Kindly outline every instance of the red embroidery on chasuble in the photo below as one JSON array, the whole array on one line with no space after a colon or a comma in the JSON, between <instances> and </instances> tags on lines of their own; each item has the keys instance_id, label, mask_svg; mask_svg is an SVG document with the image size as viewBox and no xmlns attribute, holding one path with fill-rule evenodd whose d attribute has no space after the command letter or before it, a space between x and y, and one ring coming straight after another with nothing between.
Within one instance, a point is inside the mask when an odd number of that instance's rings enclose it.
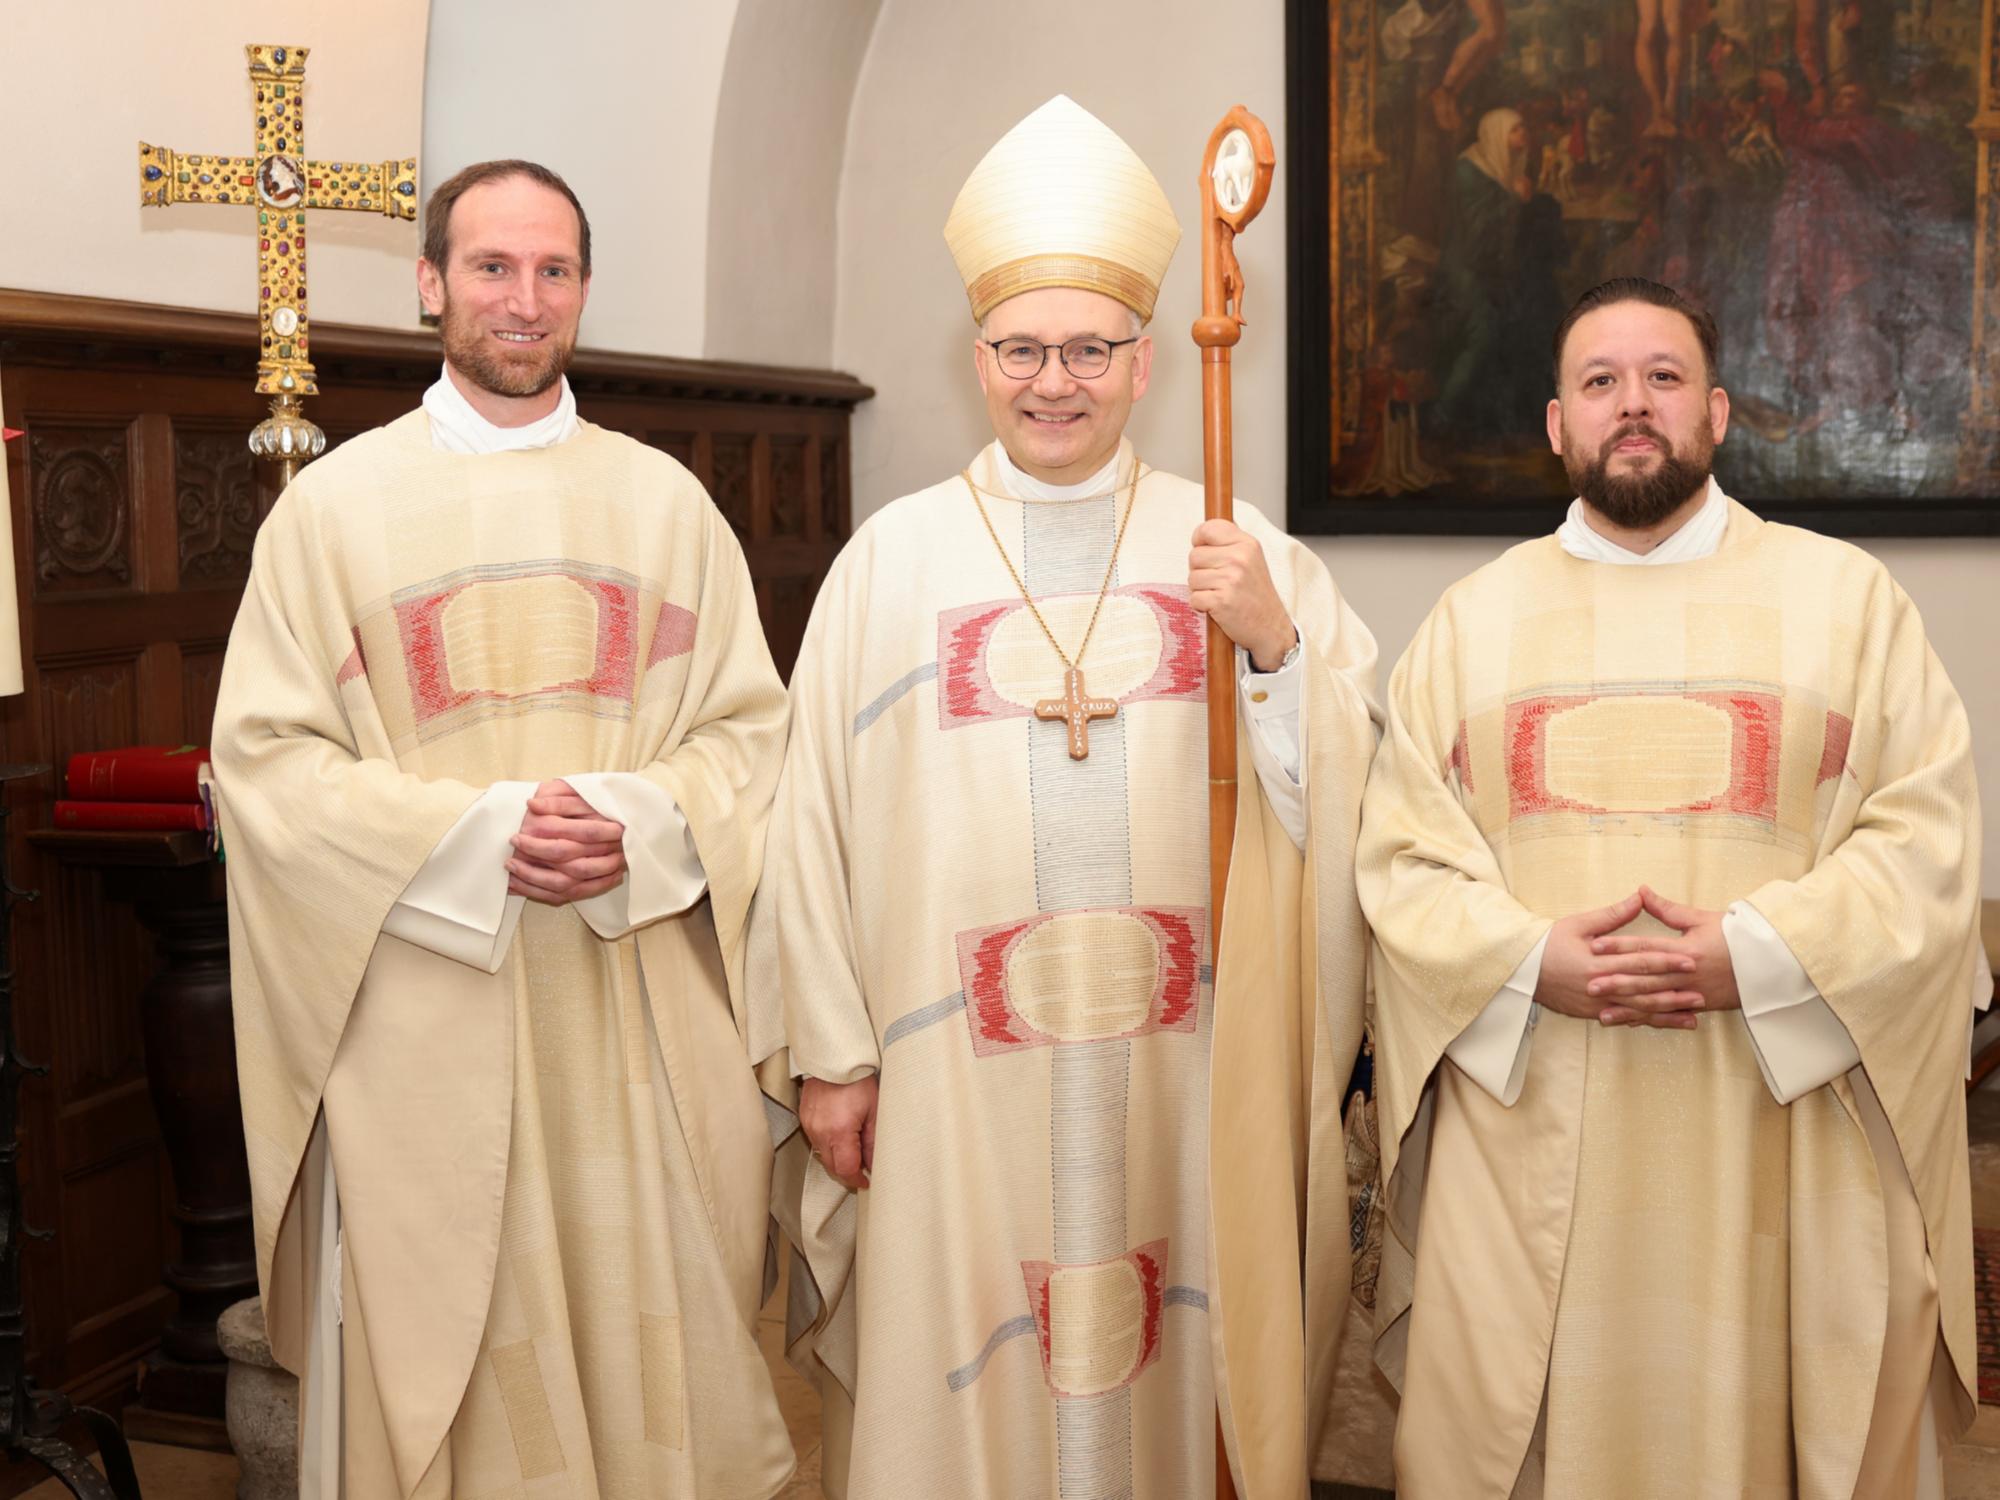
<instances>
[{"instance_id":1,"label":"red embroidery on chasuble","mask_svg":"<svg viewBox=\"0 0 2000 1500\"><path fill-rule=\"evenodd\" d=\"M1017 1032L1014 1015L1006 1003L1006 973L1005 956L1012 943L1030 925L1025 922L988 929L976 934L961 933L958 938L961 970L976 1056L1033 1044L1024 1026Z\"/></svg>"},{"instance_id":2,"label":"red embroidery on chasuble","mask_svg":"<svg viewBox=\"0 0 2000 1500\"><path fill-rule=\"evenodd\" d=\"M1845 769L1853 727L1852 718L1830 710L1827 714L1822 756L1815 782L1816 787L1839 777Z\"/></svg>"},{"instance_id":3,"label":"red embroidery on chasuble","mask_svg":"<svg viewBox=\"0 0 2000 1500\"><path fill-rule=\"evenodd\" d=\"M1195 924L1186 914L1165 910L1153 910L1141 914L1153 924L1162 937L1166 974L1163 980L1158 1030L1193 1030L1195 1002L1198 991L1200 940ZM1197 918L1205 922L1205 914L1197 913Z\"/></svg>"},{"instance_id":4,"label":"red embroidery on chasuble","mask_svg":"<svg viewBox=\"0 0 2000 1500\"><path fill-rule=\"evenodd\" d=\"M1023 602L992 601L940 612L938 619L939 721L941 730L982 722L1030 717L1035 699L1047 697L1060 686L1060 668ZM1204 699L1206 662L1204 618L1193 608L1185 586L1148 584L1115 588L1108 595L1083 666L1092 695L1113 697L1122 704L1150 701L1200 702ZM1028 649L1035 664L1033 681L1012 682L1005 668L996 670L992 655L996 640L1016 630L1034 632ZM1051 601L1092 601L1095 596L1076 593L1040 601L1046 611Z\"/></svg>"},{"instance_id":5,"label":"red embroidery on chasuble","mask_svg":"<svg viewBox=\"0 0 2000 1500\"><path fill-rule=\"evenodd\" d=\"M1451 750L1448 767L1457 774L1462 787L1468 794L1475 791L1468 737L1467 722L1461 718Z\"/></svg>"},{"instance_id":6,"label":"red embroidery on chasuble","mask_svg":"<svg viewBox=\"0 0 2000 1500\"><path fill-rule=\"evenodd\" d=\"M1156 1032L1193 1033L1197 1025L1201 953L1207 913L1201 908L1121 907L1051 913L959 933L956 942L974 1056L986 1057L1027 1048L1135 1037Z\"/></svg>"},{"instance_id":7,"label":"red embroidery on chasuble","mask_svg":"<svg viewBox=\"0 0 2000 1500\"><path fill-rule=\"evenodd\" d=\"M1643 687L1621 690L1607 687L1594 692L1529 695L1506 705L1503 739L1511 818L1526 818L1565 811L1593 815L1728 815L1776 823L1783 702L1776 691L1749 688L1685 689Z\"/></svg>"},{"instance_id":8,"label":"red embroidery on chasuble","mask_svg":"<svg viewBox=\"0 0 2000 1500\"><path fill-rule=\"evenodd\" d=\"M366 676L366 662L365 653L358 627L354 627L351 632L354 643L353 648L336 674L336 688L349 682Z\"/></svg>"},{"instance_id":9,"label":"red embroidery on chasuble","mask_svg":"<svg viewBox=\"0 0 2000 1500\"><path fill-rule=\"evenodd\" d=\"M939 663L943 687L940 697L942 722L948 726L951 722L993 717L1003 706L985 683L981 661L991 626L1011 611L1007 605L988 605L951 611L940 615Z\"/></svg>"},{"instance_id":10,"label":"red embroidery on chasuble","mask_svg":"<svg viewBox=\"0 0 2000 1500\"><path fill-rule=\"evenodd\" d=\"M1129 591L1151 605L1160 621L1167 644L1158 672L1133 696L1135 700L1166 699L1189 701L1205 699L1206 663L1205 617L1191 605L1189 591L1183 586L1141 586Z\"/></svg>"},{"instance_id":11,"label":"red embroidery on chasuble","mask_svg":"<svg viewBox=\"0 0 2000 1500\"><path fill-rule=\"evenodd\" d=\"M1159 1238L1109 1261L1067 1266L1045 1261L1022 1262L1021 1268L1047 1380L1057 1398L1085 1398L1130 1385L1160 1355L1168 1242Z\"/></svg>"},{"instance_id":12,"label":"red embroidery on chasuble","mask_svg":"<svg viewBox=\"0 0 2000 1500\"><path fill-rule=\"evenodd\" d=\"M399 592L389 601L404 660L413 726L420 739L454 730L493 714L560 705L619 718L629 717L636 691L642 608L659 595L631 573L567 561L539 561L466 569ZM692 645L695 616L675 606L659 606L645 666L685 653Z\"/></svg>"},{"instance_id":13,"label":"red embroidery on chasuble","mask_svg":"<svg viewBox=\"0 0 2000 1500\"><path fill-rule=\"evenodd\" d=\"M697 616L693 612L672 603L663 602L660 606L645 664L646 671L661 663L691 653L695 642Z\"/></svg>"}]
</instances>

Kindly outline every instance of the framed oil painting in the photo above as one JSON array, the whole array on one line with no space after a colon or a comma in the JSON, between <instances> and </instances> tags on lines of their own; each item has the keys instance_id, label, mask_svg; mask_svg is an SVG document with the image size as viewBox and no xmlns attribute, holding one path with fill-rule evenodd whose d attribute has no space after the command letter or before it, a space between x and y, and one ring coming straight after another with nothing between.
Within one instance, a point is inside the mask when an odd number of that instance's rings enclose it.
<instances>
[{"instance_id":1,"label":"framed oil painting","mask_svg":"<svg viewBox=\"0 0 2000 1500\"><path fill-rule=\"evenodd\" d=\"M1531 534L1554 526L1570 492L1543 433L1554 327L1574 297L1608 277L1639 274L1684 288L1712 309L1721 330L1720 380L1732 399L1732 424L1715 466L1726 489L1765 514L1841 535L2000 535L2000 68L1993 0L1287 0L1292 529L1301 532Z\"/></svg>"}]
</instances>

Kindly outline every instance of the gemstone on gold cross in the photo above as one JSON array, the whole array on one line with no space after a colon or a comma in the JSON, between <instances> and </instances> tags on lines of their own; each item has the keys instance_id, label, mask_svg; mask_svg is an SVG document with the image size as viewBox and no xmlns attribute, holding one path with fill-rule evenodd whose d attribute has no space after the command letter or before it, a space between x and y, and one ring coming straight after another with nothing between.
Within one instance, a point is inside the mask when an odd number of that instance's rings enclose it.
<instances>
[{"instance_id":1,"label":"gemstone on gold cross","mask_svg":"<svg viewBox=\"0 0 2000 1500\"><path fill-rule=\"evenodd\" d=\"M260 228L269 228L270 210L278 210L276 229L293 231L285 238L258 236L260 301L283 300L288 325L277 330L290 346L274 352L266 342L259 362L256 389L262 394L316 394L305 283L304 210L363 209L406 221L416 219L416 160L408 157L369 165L319 162L307 158L304 137L304 71L309 48L255 44L245 48L256 103L254 155L242 157L213 156L140 143L141 203L152 207L187 202L257 204ZM349 188L334 195L346 175L352 174Z\"/></svg>"},{"instance_id":2,"label":"gemstone on gold cross","mask_svg":"<svg viewBox=\"0 0 2000 1500\"><path fill-rule=\"evenodd\" d=\"M1070 667L1064 677L1064 694L1061 698L1040 700L1034 706L1034 715L1038 720L1067 722L1069 756L1076 760L1087 759L1089 752L1088 724L1090 720L1112 718L1118 711L1117 699L1088 697L1081 667Z\"/></svg>"}]
</instances>

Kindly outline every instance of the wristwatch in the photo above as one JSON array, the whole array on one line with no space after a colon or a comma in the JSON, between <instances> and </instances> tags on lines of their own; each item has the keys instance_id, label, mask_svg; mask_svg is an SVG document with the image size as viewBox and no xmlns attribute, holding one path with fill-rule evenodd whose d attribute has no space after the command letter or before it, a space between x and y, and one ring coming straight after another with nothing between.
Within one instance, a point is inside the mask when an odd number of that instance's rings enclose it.
<instances>
[{"instance_id":1,"label":"wristwatch","mask_svg":"<svg viewBox=\"0 0 2000 1500\"><path fill-rule=\"evenodd\" d=\"M1292 667L1298 661L1302 648L1302 638L1295 629L1294 643L1281 660L1279 666L1266 672L1258 667L1255 660L1247 649L1239 647L1248 670L1253 674L1265 676L1275 675Z\"/></svg>"}]
</instances>

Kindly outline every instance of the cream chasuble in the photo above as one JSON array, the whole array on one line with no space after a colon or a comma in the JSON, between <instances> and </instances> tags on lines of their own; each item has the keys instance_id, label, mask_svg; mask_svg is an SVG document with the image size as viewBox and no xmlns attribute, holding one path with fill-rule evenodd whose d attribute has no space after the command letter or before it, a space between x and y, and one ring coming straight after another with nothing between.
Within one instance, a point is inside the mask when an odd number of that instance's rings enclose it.
<instances>
[{"instance_id":1,"label":"cream chasuble","mask_svg":"<svg viewBox=\"0 0 2000 1500\"><path fill-rule=\"evenodd\" d=\"M538 782L494 781L443 837L385 920L383 931L489 971L497 970L509 947L526 898L506 892L505 865ZM686 910L705 892L706 881L687 821L664 790L633 772L568 772L563 779L597 811L624 824L626 857L649 868L602 894L571 904L600 937L619 938L654 919ZM497 427L470 405L448 368L422 398L433 448L451 453L492 454L555 446L580 432L573 393L565 377L556 408L539 420L512 428ZM642 882L658 897L647 910L634 910L630 892Z\"/></svg>"},{"instance_id":2,"label":"cream chasuble","mask_svg":"<svg viewBox=\"0 0 2000 1500\"><path fill-rule=\"evenodd\" d=\"M742 1041L744 925L786 721L739 548L693 478L664 455L587 424L555 448L475 456L438 451L422 411L350 443L303 474L265 522L224 674L214 745L229 863L235 1012L262 1286L274 1353L297 1370L336 1277L344 1406L339 1443L347 1497L770 1496L792 1470L792 1452L753 1336L764 1271L771 1135ZM709 880L710 900L612 941L577 910L529 904L494 973L388 934L384 921L443 838L493 783L597 773L600 791L635 775L681 809ZM630 913L670 911L659 862L628 850ZM331 1192L308 1158L316 1121L339 1183L340 1267L321 1263Z\"/></svg>"},{"instance_id":3,"label":"cream chasuble","mask_svg":"<svg viewBox=\"0 0 2000 1500\"><path fill-rule=\"evenodd\" d=\"M1936 1472L1936 1445L1971 1420L1974 1350L1963 1065L1976 950L1978 814L1965 716L1909 602L1878 563L1858 549L1760 519L1733 503L1715 554L1665 567L1612 568L1566 555L1554 537L1523 544L1447 592L1398 668L1366 807L1357 878L1376 934L1377 1064L1389 1222L1378 1300L1378 1358L1404 1393L1396 1446L1398 1492L1417 1500L1489 1497L1877 1496L1919 1493ZM1784 1105L1772 1095L1740 1011L1703 1015L1695 1032L1610 1027L1541 1011L1517 1101L1506 1107L1444 1056L1556 917L1609 903L1643 884L1704 909L1745 902L1777 935L1858 1049L1860 1066Z\"/></svg>"},{"instance_id":4,"label":"cream chasuble","mask_svg":"<svg viewBox=\"0 0 2000 1500\"><path fill-rule=\"evenodd\" d=\"M1786 1103L1852 1069L1861 1059L1850 1038L1770 924L1745 901L1728 906L1721 927L1741 992L1742 1012L1755 1058L1779 1102ZM1485 1009L1446 1049L1446 1056L1504 1104L1512 1106L1522 1085L1537 1012L1533 1002L1547 938L1538 942ZM1574 501L1555 538L1568 556L1616 566L1667 566L1712 556L1726 533L1730 502L1711 476L1704 504L1673 533L1647 554L1632 553L1590 527L1581 498ZM1975 996L1975 1004L1984 1009L1986 995ZM1968 1016L1968 1064L1972 1021Z\"/></svg>"},{"instance_id":5,"label":"cream chasuble","mask_svg":"<svg viewBox=\"0 0 2000 1500\"><path fill-rule=\"evenodd\" d=\"M1302 1497L1350 1278L1340 1096L1360 1041L1363 940L1350 874L1359 787L1373 743L1373 642L1312 554L1243 505L1237 520L1262 542L1281 598L1301 629L1310 825L1303 857L1249 776L1243 779L1221 986L1211 989L1207 877L1204 618L1188 602L1185 559L1203 508L1201 487L1156 471L1145 475L1083 670L1118 714L1091 724L1088 759L1069 758L1064 727L1031 716L1061 683L1063 666L1025 606L958 476L889 505L858 531L823 586L793 680L794 724L759 896L755 945L786 1012L752 1027L757 1056L789 1040L793 1073L842 1083L880 1072L872 1186L850 1195L812 1163L804 1171L795 1312L813 1326L794 1354L830 1374L829 1453L839 1452L842 1398L854 1397L847 1496L877 1500L1211 1496L1217 1377L1246 1500ZM1005 499L991 447L971 465L996 531L1059 640L1081 640L1109 559L1133 457L1122 448L1115 490L1069 502Z\"/></svg>"}]
</instances>

